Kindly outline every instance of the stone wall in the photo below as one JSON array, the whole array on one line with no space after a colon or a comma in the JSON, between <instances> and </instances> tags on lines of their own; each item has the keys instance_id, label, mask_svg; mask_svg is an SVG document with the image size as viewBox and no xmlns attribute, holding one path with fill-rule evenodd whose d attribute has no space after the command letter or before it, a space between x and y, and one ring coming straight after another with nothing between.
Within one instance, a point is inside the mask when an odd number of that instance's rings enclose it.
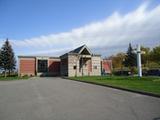
<instances>
[{"instance_id":1,"label":"stone wall","mask_svg":"<svg viewBox=\"0 0 160 120\"><path fill-rule=\"evenodd\" d=\"M79 76L78 73L79 75L78 71L79 67L79 63L78 58L76 55L68 55L68 76Z\"/></svg>"},{"instance_id":2,"label":"stone wall","mask_svg":"<svg viewBox=\"0 0 160 120\"><path fill-rule=\"evenodd\" d=\"M92 56L92 70L91 75L93 76L97 76L101 75L101 57L99 56Z\"/></svg>"},{"instance_id":3,"label":"stone wall","mask_svg":"<svg viewBox=\"0 0 160 120\"><path fill-rule=\"evenodd\" d=\"M99 56L92 56L91 58L87 58L86 60L86 57L83 61L84 63L83 65L83 69L82 66L80 68L80 60L78 56L79 55L68 55L68 76L72 77L77 76L97 76L101 75L101 57Z\"/></svg>"}]
</instances>

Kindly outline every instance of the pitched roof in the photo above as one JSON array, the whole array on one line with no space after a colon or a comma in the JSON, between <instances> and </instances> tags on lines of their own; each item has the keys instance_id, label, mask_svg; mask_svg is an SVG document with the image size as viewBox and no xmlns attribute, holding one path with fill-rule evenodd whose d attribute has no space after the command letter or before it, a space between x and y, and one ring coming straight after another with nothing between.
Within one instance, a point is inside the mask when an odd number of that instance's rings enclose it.
<instances>
[{"instance_id":1,"label":"pitched roof","mask_svg":"<svg viewBox=\"0 0 160 120\"><path fill-rule=\"evenodd\" d=\"M79 53L81 50L85 45L83 45L69 52L70 53Z\"/></svg>"},{"instance_id":2,"label":"pitched roof","mask_svg":"<svg viewBox=\"0 0 160 120\"><path fill-rule=\"evenodd\" d=\"M89 53L91 54L91 52L87 46L85 45L83 45L69 52L70 53L78 53L79 54L86 48Z\"/></svg>"}]
</instances>

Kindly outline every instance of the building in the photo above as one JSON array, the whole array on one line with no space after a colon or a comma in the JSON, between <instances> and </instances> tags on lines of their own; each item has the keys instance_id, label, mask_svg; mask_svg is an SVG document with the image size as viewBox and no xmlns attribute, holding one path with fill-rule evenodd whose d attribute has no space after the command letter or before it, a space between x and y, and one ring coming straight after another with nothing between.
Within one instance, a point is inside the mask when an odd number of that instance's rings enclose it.
<instances>
[{"instance_id":1,"label":"building","mask_svg":"<svg viewBox=\"0 0 160 120\"><path fill-rule=\"evenodd\" d=\"M60 55L61 63L61 75L66 76L86 76L101 75L101 57L100 55L96 55L92 54L88 47L85 45L82 46L77 48L61 56Z\"/></svg>"},{"instance_id":2,"label":"building","mask_svg":"<svg viewBox=\"0 0 160 120\"><path fill-rule=\"evenodd\" d=\"M59 76L60 74L60 58L58 57L54 57L38 56L18 56L19 66L18 72L19 76L25 76L23 75L34 76Z\"/></svg>"},{"instance_id":3,"label":"building","mask_svg":"<svg viewBox=\"0 0 160 120\"><path fill-rule=\"evenodd\" d=\"M102 73L105 74L111 74L112 72L112 60L104 59L102 61L102 65L101 63L102 67Z\"/></svg>"},{"instance_id":4,"label":"building","mask_svg":"<svg viewBox=\"0 0 160 120\"><path fill-rule=\"evenodd\" d=\"M21 76L27 75L32 76L74 76L97 76L101 75L103 65L101 64L103 63L101 60L101 55L97 55L92 53L89 48L85 45L83 45L69 52L64 54L59 57L55 57L39 56L18 56L19 61L19 65L18 74Z\"/></svg>"}]
</instances>

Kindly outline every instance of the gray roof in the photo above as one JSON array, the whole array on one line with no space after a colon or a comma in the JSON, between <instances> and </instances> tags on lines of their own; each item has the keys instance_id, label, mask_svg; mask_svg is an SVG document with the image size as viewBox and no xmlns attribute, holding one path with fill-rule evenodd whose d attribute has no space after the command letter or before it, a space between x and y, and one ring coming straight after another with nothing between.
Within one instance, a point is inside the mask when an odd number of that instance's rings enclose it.
<instances>
[{"instance_id":1,"label":"gray roof","mask_svg":"<svg viewBox=\"0 0 160 120\"><path fill-rule=\"evenodd\" d=\"M79 53L84 46L85 46L87 45L83 45L69 52L70 53Z\"/></svg>"},{"instance_id":2,"label":"gray roof","mask_svg":"<svg viewBox=\"0 0 160 120\"><path fill-rule=\"evenodd\" d=\"M69 52L69 53L76 54L80 54L84 49L88 49L86 50L90 53L88 54L92 54L89 48L88 48L85 44Z\"/></svg>"},{"instance_id":3,"label":"gray roof","mask_svg":"<svg viewBox=\"0 0 160 120\"><path fill-rule=\"evenodd\" d=\"M89 51L90 53L90 51L85 44L75 49L64 54L60 56L60 57L70 54L79 54L83 48L87 48Z\"/></svg>"}]
</instances>

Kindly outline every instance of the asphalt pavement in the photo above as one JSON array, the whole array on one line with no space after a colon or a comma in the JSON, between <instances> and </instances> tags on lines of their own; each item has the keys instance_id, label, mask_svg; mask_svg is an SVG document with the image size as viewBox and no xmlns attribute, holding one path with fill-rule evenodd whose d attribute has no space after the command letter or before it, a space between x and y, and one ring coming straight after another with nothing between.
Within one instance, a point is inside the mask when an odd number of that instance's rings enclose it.
<instances>
[{"instance_id":1,"label":"asphalt pavement","mask_svg":"<svg viewBox=\"0 0 160 120\"><path fill-rule=\"evenodd\" d=\"M160 98L152 97L138 94L106 87L84 83L70 80L63 79L58 77L44 77L42 78L36 77L29 80L2 81L0 81L0 120L160 120Z\"/></svg>"}]
</instances>

